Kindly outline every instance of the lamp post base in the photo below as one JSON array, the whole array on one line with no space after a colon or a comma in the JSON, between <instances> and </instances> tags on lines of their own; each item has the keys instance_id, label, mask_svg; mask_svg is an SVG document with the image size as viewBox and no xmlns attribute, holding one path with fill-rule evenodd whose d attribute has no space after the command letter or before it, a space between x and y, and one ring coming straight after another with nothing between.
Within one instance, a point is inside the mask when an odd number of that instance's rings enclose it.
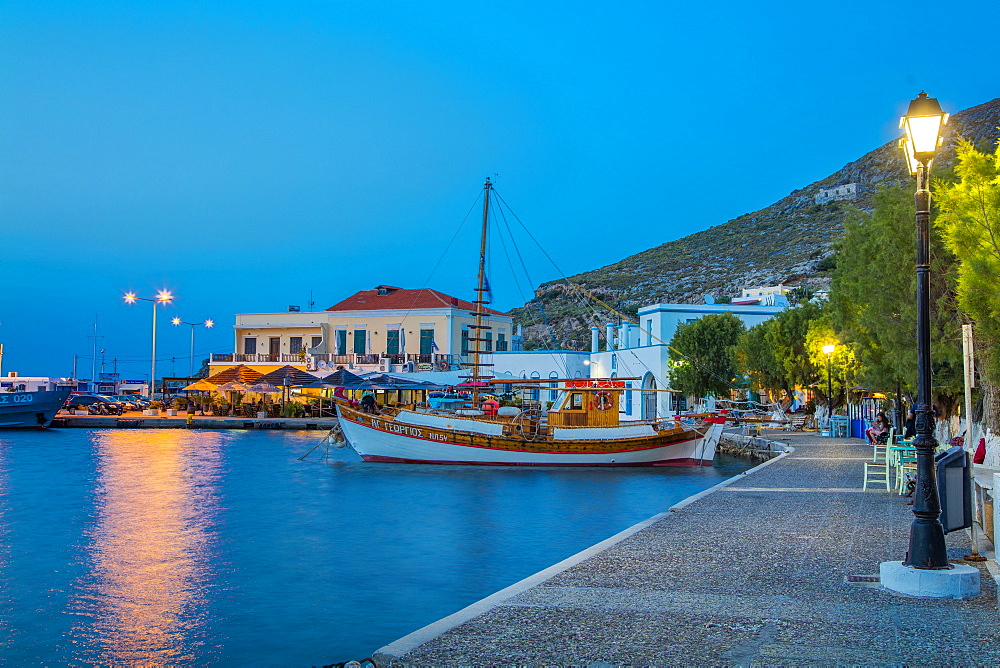
<instances>
[{"instance_id":1,"label":"lamp post base","mask_svg":"<svg viewBox=\"0 0 1000 668\"><path fill-rule=\"evenodd\" d=\"M880 579L883 587L892 591L910 596L960 599L971 598L980 594L980 573L977 568L963 564L956 564L950 569L919 569L903 565L901 561L880 563Z\"/></svg>"}]
</instances>

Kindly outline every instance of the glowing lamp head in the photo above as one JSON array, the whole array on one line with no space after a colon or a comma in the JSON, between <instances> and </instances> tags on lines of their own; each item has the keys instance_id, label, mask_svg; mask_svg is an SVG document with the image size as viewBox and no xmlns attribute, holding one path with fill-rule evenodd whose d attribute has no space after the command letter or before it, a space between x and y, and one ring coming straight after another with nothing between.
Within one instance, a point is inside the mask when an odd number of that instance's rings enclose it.
<instances>
[{"instance_id":1,"label":"glowing lamp head","mask_svg":"<svg viewBox=\"0 0 1000 668\"><path fill-rule=\"evenodd\" d=\"M831 355L835 350L837 345L833 344L829 344L822 347L822 351L827 355Z\"/></svg>"},{"instance_id":2,"label":"glowing lamp head","mask_svg":"<svg viewBox=\"0 0 1000 668\"><path fill-rule=\"evenodd\" d=\"M214 327L214 321L210 319L207 319L204 323L205 328L210 328Z\"/></svg>"},{"instance_id":3,"label":"glowing lamp head","mask_svg":"<svg viewBox=\"0 0 1000 668\"><path fill-rule=\"evenodd\" d=\"M182 324L182 322L180 318L179 317L175 317L171 320L172 324L176 326Z\"/></svg>"},{"instance_id":4,"label":"glowing lamp head","mask_svg":"<svg viewBox=\"0 0 1000 668\"><path fill-rule=\"evenodd\" d=\"M918 97L910 102L907 113L900 121L900 128L905 130L913 156L917 161L924 162L933 158L941 141L942 130L948 119L948 114L942 111L937 99L928 97L925 92L921 92Z\"/></svg>"},{"instance_id":5,"label":"glowing lamp head","mask_svg":"<svg viewBox=\"0 0 1000 668\"><path fill-rule=\"evenodd\" d=\"M155 301L159 302L168 303L172 301L173 297L172 292L165 290L160 290L156 296Z\"/></svg>"},{"instance_id":6,"label":"glowing lamp head","mask_svg":"<svg viewBox=\"0 0 1000 668\"><path fill-rule=\"evenodd\" d=\"M134 304L137 299L135 293L131 292L127 292L124 296L125 302L129 304Z\"/></svg>"}]
</instances>

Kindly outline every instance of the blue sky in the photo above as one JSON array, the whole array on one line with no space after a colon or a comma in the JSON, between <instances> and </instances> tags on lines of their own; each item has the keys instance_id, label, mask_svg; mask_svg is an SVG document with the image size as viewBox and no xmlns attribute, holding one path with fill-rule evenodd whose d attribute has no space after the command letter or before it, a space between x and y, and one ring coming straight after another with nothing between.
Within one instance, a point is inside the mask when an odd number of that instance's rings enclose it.
<instances>
[{"instance_id":1,"label":"blue sky","mask_svg":"<svg viewBox=\"0 0 1000 668\"><path fill-rule=\"evenodd\" d=\"M178 296L165 314L192 321L213 318L218 327L198 333L196 356L231 351L233 313L307 309L311 289L318 310L379 283L437 289L468 298L475 283L475 225L466 224L433 277L429 275L478 194L485 176L496 174L497 189L567 275L591 269L770 204L898 135L896 123L908 100L924 88L952 113L1000 95L993 45L968 25L993 26L999 13L994 3L968 2L954 16L938 3L844 3L332 2L32 2L0 4L0 342L5 344L4 370L29 375L66 375L79 355L79 376L90 375L95 317L107 367L137 378L149 373L150 305L123 306L125 289L148 297L164 286ZM162 318L157 357L160 373L187 373L190 329L170 327ZM499 308L519 306L528 295L499 269L490 277ZM525 245L533 283L559 277L556 269ZM928 35L906 34L911 26L927 26Z\"/></svg>"}]
</instances>

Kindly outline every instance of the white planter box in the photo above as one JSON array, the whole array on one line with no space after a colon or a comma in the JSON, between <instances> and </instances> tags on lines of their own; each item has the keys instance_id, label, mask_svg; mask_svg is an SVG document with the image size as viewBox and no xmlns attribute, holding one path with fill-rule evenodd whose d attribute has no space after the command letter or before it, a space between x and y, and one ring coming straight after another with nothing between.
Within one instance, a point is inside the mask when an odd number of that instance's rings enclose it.
<instances>
[{"instance_id":1,"label":"white planter box","mask_svg":"<svg viewBox=\"0 0 1000 668\"><path fill-rule=\"evenodd\" d=\"M143 412L144 415L151 416L156 416L160 413L158 409L145 409Z\"/></svg>"},{"instance_id":2,"label":"white planter box","mask_svg":"<svg viewBox=\"0 0 1000 668\"><path fill-rule=\"evenodd\" d=\"M267 412L265 411L259 411L261 412L257 412L257 418L260 419L264 419L268 417Z\"/></svg>"},{"instance_id":3,"label":"white planter box","mask_svg":"<svg viewBox=\"0 0 1000 668\"><path fill-rule=\"evenodd\" d=\"M176 416L178 412L176 409L167 409L165 413L169 416Z\"/></svg>"},{"instance_id":4,"label":"white planter box","mask_svg":"<svg viewBox=\"0 0 1000 668\"><path fill-rule=\"evenodd\" d=\"M89 411L85 410L76 410L72 412L76 415L89 415Z\"/></svg>"}]
</instances>

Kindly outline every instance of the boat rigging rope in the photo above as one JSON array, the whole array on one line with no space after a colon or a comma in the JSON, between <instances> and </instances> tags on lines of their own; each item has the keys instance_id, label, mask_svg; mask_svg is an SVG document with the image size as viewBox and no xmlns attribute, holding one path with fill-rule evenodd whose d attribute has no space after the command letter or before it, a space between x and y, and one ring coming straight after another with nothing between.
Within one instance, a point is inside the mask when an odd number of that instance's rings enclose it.
<instances>
[{"instance_id":1,"label":"boat rigging rope","mask_svg":"<svg viewBox=\"0 0 1000 668\"><path fill-rule=\"evenodd\" d=\"M316 445L303 455L297 459L301 461L304 460L321 446L326 446L323 455L318 459L322 461L329 458L329 450L331 446L338 449L343 448L346 444L346 438L343 432L342 426L338 423L327 432Z\"/></svg>"},{"instance_id":2,"label":"boat rigging rope","mask_svg":"<svg viewBox=\"0 0 1000 668\"><path fill-rule=\"evenodd\" d=\"M545 250L499 193L494 187L494 195L507 209L529 237L536 245L562 277L563 281L572 289L601 305L622 319L622 321L631 323L637 327L641 333L645 333L674 352L711 375L725 382L727 386L735 388L731 380L725 379L662 340L654 334L643 329L641 325L628 316L606 303L584 287L569 280L569 279L549 254Z\"/></svg>"},{"instance_id":3,"label":"boat rigging rope","mask_svg":"<svg viewBox=\"0 0 1000 668\"><path fill-rule=\"evenodd\" d=\"M529 286L534 284L515 238L502 208L493 201L490 208L495 208L494 220L498 219L497 212L504 226L525 277ZM516 284L519 293L523 302L527 305L530 301L522 288L503 234L503 229L497 224L496 230ZM548 320L542 303L538 302L542 323L547 329L554 349L558 348L558 342L553 328ZM568 370L557 357L556 362L561 369L563 377L568 374ZM525 312L533 322L536 322L529 309L525 308Z\"/></svg>"}]
</instances>

